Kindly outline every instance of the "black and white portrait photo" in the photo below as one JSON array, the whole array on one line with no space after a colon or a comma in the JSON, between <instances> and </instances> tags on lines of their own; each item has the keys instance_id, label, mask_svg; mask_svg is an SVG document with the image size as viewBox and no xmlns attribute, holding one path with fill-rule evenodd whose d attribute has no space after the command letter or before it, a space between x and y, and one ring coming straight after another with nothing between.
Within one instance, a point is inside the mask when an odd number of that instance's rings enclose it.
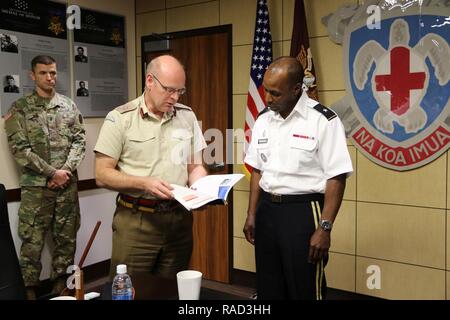
<instances>
[{"instance_id":1,"label":"black and white portrait photo","mask_svg":"<svg viewBox=\"0 0 450 320\"><path fill-rule=\"evenodd\" d=\"M75 49L75 62L87 63L88 61L87 53L87 49L86 47L78 46Z\"/></svg>"},{"instance_id":2,"label":"black and white portrait photo","mask_svg":"<svg viewBox=\"0 0 450 320\"><path fill-rule=\"evenodd\" d=\"M87 97L89 96L88 83L87 81L79 80L80 81L76 81L77 93L75 94L79 97Z\"/></svg>"},{"instance_id":3,"label":"black and white portrait photo","mask_svg":"<svg viewBox=\"0 0 450 320\"><path fill-rule=\"evenodd\" d=\"M0 34L0 42L1 52L18 53L18 40L16 36L12 35L4 34Z\"/></svg>"},{"instance_id":4,"label":"black and white portrait photo","mask_svg":"<svg viewBox=\"0 0 450 320\"><path fill-rule=\"evenodd\" d=\"M17 75L6 75L4 78L4 90L2 90L6 93L20 93L19 84L19 76Z\"/></svg>"}]
</instances>

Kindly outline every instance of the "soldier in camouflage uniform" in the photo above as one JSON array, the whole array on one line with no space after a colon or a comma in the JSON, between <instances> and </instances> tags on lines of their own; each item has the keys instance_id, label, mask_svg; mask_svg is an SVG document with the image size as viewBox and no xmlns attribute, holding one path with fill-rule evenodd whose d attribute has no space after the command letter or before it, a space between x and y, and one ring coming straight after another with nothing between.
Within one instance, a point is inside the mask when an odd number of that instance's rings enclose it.
<instances>
[{"instance_id":1,"label":"soldier in camouflage uniform","mask_svg":"<svg viewBox=\"0 0 450 320\"><path fill-rule=\"evenodd\" d=\"M19 211L19 235L22 241L20 256L21 269L29 299L34 297L34 286L38 285L42 266L40 260L46 234L50 228L54 244L51 279L55 281L54 292L64 289L66 268L73 263L76 246L76 235L80 225L80 217L77 187L77 168L85 154L85 131L81 114L71 99L55 92L56 76L56 64L53 58L46 56L38 56L33 59L31 76L35 83L35 91L15 102L5 117L5 127L11 152L21 168L21 205Z\"/></svg>"}]
</instances>

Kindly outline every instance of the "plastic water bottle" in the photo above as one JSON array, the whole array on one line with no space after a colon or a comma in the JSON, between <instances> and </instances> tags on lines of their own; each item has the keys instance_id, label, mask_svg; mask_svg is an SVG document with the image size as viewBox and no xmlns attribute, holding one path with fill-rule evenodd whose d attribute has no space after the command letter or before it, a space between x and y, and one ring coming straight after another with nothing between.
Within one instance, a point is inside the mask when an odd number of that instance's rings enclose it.
<instances>
[{"instance_id":1,"label":"plastic water bottle","mask_svg":"<svg viewBox=\"0 0 450 320\"><path fill-rule=\"evenodd\" d=\"M116 266L117 273L113 281L112 288L112 300L133 300L132 287L131 277L127 274L127 267L124 263Z\"/></svg>"}]
</instances>

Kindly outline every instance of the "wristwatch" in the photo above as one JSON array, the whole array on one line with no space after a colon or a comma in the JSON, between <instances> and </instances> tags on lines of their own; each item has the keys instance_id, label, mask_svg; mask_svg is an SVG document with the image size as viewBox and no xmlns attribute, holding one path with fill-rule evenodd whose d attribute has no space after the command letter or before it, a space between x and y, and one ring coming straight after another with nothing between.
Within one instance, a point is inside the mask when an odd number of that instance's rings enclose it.
<instances>
[{"instance_id":1,"label":"wristwatch","mask_svg":"<svg viewBox=\"0 0 450 320\"><path fill-rule=\"evenodd\" d=\"M331 221L327 220L320 220L319 224L321 228L325 231L331 231L332 229L333 223Z\"/></svg>"}]
</instances>

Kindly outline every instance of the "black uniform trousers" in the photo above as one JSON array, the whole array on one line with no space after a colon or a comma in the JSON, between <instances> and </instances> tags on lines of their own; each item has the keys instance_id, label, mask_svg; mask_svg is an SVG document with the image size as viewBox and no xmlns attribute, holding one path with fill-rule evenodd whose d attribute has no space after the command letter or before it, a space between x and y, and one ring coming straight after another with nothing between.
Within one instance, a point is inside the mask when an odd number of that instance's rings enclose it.
<instances>
[{"instance_id":1,"label":"black uniform trousers","mask_svg":"<svg viewBox=\"0 0 450 320\"><path fill-rule=\"evenodd\" d=\"M310 239L318 225L324 200L324 194L297 195L283 196L275 199L268 193L261 190L261 194L257 209L255 225L255 248L257 283L257 298L262 300L273 299L320 300L325 299L326 289L326 281L324 273L324 268L327 258L316 264L308 263Z\"/></svg>"}]
</instances>

